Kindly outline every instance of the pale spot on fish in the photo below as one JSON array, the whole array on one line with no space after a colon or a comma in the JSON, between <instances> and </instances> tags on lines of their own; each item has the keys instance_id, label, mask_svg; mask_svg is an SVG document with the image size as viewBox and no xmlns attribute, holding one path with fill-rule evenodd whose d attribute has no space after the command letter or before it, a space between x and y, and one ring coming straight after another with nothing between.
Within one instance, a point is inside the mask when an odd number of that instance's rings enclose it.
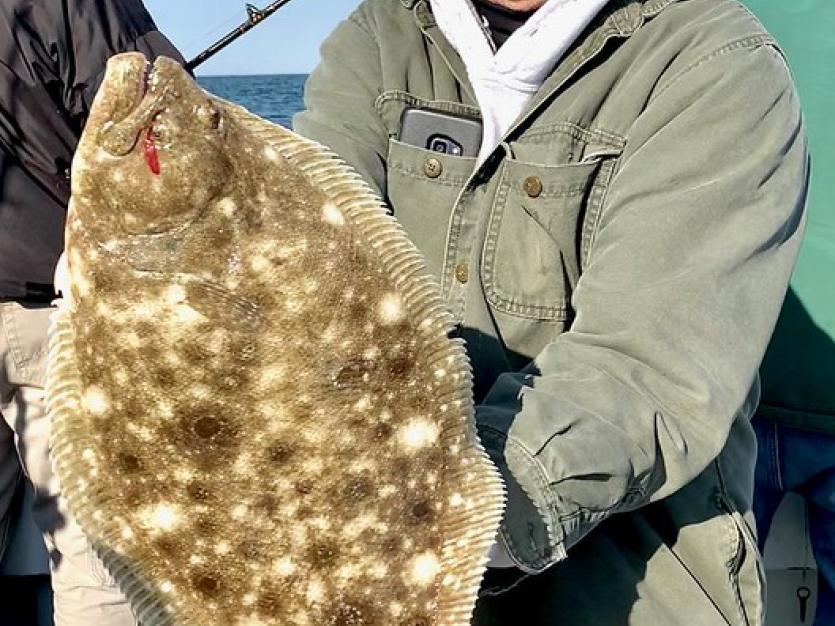
<instances>
[{"instance_id":1,"label":"pale spot on fish","mask_svg":"<svg viewBox=\"0 0 835 626\"><path fill-rule=\"evenodd\" d=\"M174 470L174 475L177 480L183 482L187 482L192 481L195 475L193 470L189 468L181 467Z\"/></svg>"},{"instance_id":2,"label":"pale spot on fish","mask_svg":"<svg viewBox=\"0 0 835 626\"><path fill-rule=\"evenodd\" d=\"M440 432L439 426L423 419L416 419L411 421L401 428L398 434L398 438L401 444L407 451L414 452L434 444L438 439Z\"/></svg>"},{"instance_id":3,"label":"pale spot on fish","mask_svg":"<svg viewBox=\"0 0 835 626\"><path fill-rule=\"evenodd\" d=\"M385 563L381 562L376 562L369 568L368 572L373 578L378 579L383 579L388 575L389 571L388 567Z\"/></svg>"},{"instance_id":4,"label":"pale spot on fish","mask_svg":"<svg viewBox=\"0 0 835 626\"><path fill-rule=\"evenodd\" d=\"M255 615L240 617L235 624L235 626L269 626L269 623L262 620ZM249 603L251 604L255 602Z\"/></svg>"},{"instance_id":5,"label":"pale spot on fish","mask_svg":"<svg viewBox=\"0 0 835 626\"><path fill-rule=\"evenodd\" d=\"M103 415L108 409L110 405L109 401L101 388L95 386L91 386L84 393L81 401L84 408L91 413L95 415Z\"/></svg>"},{"instance_id":6,"label":"pale spot on fish","mask_svg":"<svg viewBox=\"0 0 835 626\"><path fill-rule=\"evenodd\" d=\"M270 269L271 263L269 259L261 255L257 255L252 258L250 262L250 266L252 270L258 273L266 271Z\"/></svg>"},{"instance_id":7,"label":"pale spot on fish","mask_svg":"<svg viewBox=\"0 0 835 626\"><path fill-rule=\"evenodd\" d=\"M408 582L421 587L426 587L434 582L440 570L440 563L436 555L431 552L427 552L413 559L410 564L407 572Z\"/></svg>"},{"instance_id":8,"label":"pale spot on fish","mask_svg":"<svg viewBox=\"0 0 835 626\"><path fill-rule=\"evenodd\" d=\"M195 324L206 320L207 318L199 312L190 306L182 304L175 307L174 314L178 322L185 324Z\"/></svg>"},{"instance_id":9,"label":"pale spot on fish","mask_svg":"<svg viewBox=\"0 0 835 626\"><path fill-rule=\"evenodd\" d=\"M403 301L400 295L393 292L391 292L384 295L378 303L377 311L379 320L384 326L388 326L396 324L402 321L405 316L405 309Z\"/></svg>"},{"instance_id":10,"label":"pale spot on fish","mask_svg":"<svg viewBox=\"0 0 835 626\"><path fill-rule=\"evenodd\" d=\"M306 598L309 603L314 604L322 602L325 597L325 589L323 584L317 580L311 580L308 585L306 594Z\"/></svg>"},{"instance_id":11,"label":"pale spot on fish","mask_svg":"<svg viewBox=\"0 0 835 626\"><path fill-rule=\"evenodd\" d=\"M185 288L181 285L176 284L168 286L164 294L165 301L172 305L175 305L185 301L187 296Z\"/></svg>"},{"instance_id":12,"label":"pale spot on fish","mask_svg":"<svg viewBox=\"0 0 835 626\"><path fill-rule=\"evenodd\" d=\"M279 152L270 146L267 146L264 150L264 155L268 160L273 161L277 161L281 158Z\"/></svg>"},{"instance_id":13,"label":"pale spot on fish","mask_svg":"<svg viewBox=\"0 0 835 626\"><path fill-rule=\"evenodd\" d=\"M284 557L274 562L272 570L278 575L284 577L290 577L296 570L295 565L290 557Z\"/></svg>"},{"instance_id":14,"label":"pale spot on fish","mask_svg":"<svg viewBox=\"0 0 835 626\"><path fill-rule=\"evenodd\" d=\"M233 217L237 210L237 206L232 199L227 197L222 199L218 202L218 207L223 214L224 215L229 218Z\"/></svg>"},{"instance_id":15,"label":"pale spot on fish","mask_svg":"<svg viewBox=\"0 0 835 626\"><path fill-rule=\"evenodd\" d=\"M322 209L322 219L327 223L337 227L343 226L346 222L345 217L341 210L333 202L326 202Z\"/></svg>"},{"instance_id":16,"label":"pale spot on fish","mask_svg":"<svg viewBox=\"0 0 835 626\"><path fill-rule=\"evenodd\" d=\"M172 505L164 504L160 504L151 510L145 517L149 525L155 529L165 532L169 532L175 528L179 521L179 517L175 509Z\"/></svg>"}]
</instances>

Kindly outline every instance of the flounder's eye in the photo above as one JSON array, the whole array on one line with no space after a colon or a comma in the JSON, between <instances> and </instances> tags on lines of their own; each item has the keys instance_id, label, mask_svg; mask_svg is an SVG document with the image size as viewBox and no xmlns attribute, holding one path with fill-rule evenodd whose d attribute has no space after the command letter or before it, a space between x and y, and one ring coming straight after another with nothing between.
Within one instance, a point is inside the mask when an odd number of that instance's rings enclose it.
<instances>
[{"instance_id":1,"label":"flounder's eye","mask_svg":"<svg viewBox=\"0 0 835 626\"><path fill-rule=\"evenodd\" d=\"M210 129L214 130L219 128L221 120L221 114L219 110L210 103L207 103L197 108L197 117L200 123Z\"/></svg>"}]
</instances>

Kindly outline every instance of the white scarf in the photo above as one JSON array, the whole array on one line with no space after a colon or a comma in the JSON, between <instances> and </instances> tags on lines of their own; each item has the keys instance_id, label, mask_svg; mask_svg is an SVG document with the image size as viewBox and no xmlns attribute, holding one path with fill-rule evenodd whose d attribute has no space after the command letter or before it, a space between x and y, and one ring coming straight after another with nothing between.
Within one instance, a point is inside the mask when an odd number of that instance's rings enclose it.
<instances>
[{"instance_id":1,"label":"white scarf","mask_svg":"<svg viewBox=\"0 0 835 626\"><path fill-rule=\"evenodd\" d=\"M548 0L495 52L487 29L470 0L430 0L434 16L440 29L460 55L465 65L483 116L483 137L478 162L482 162L496 147L561 58L608 0Z\"/></svg>"}]
</instances>

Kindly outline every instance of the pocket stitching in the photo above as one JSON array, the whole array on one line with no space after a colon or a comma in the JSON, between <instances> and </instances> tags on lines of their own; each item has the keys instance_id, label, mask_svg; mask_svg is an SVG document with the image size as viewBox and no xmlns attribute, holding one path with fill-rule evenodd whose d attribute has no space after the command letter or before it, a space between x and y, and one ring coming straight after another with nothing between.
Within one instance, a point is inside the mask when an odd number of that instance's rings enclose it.
<instances>
[{"instance_id":1,"label":"pocket stitching","mask_svg":"<svg viewBox=\"0 0 835 626\"><path fill-rule=\"evenodd\" d=\"M569 289L564 289L559 303L535 304L520 302L518 298L503 293L501 286L497 285L496 262L499 237L510 191L523 192L523 186L512 180L507 180L506 161L500 176L499 188L496 193L490 215L488 230L483 249L483 262L482 267L485 297L495 307L501 311L532 319L563 322L570 316L570 298ZM597 183L597 173L593 173L585 182L562 185L551 185L544 188L543 197L550 198L568 198L582 195L593 190ZM566 268L563 262L563 275L568 287L568 282L565 272ZM522 210L533 219L526 207L522 206ZM578 213L578 218L583 212L582 207ZM560 249L560 256L567 252ZM541 225L541 220L535 219L537 223Z\"/></svg>"}]
</instances>

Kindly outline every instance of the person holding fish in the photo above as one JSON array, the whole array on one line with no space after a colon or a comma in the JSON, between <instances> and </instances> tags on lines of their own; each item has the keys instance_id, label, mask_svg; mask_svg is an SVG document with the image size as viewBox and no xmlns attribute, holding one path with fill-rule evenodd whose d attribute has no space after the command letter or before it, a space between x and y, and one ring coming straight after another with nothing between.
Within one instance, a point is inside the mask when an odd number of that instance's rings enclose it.
<instances>
[{"instance_id":1,"label":"person holding fish","mask_svg":"<svg viewBox=\"0 0 835 626\"><path fill-rule=\"evenodd\" d=\"M306 89L306 109L293 120L296 131L334 149L382 195L439 280L472 362L479 434L507 484L508 505L472 622L478 626L524 626L762 625L764 618L763 575L751 506L756 441L749 420L760 396L757 371L780 309L801 237L808 175L806 143L800 108L785 60L773 38L750 13L731 0L366 0L328 39Z\"/></svg>"},{"instance_id":2,"label":"person holding fish","mask_svg":"<svg viewBox=\"0 0 835 626\"><path fill-rule=\"evenodd\" d=\"M153 58L162 54L183 61L175 47L160 33L140 0L59 1L46 3L12 0L0 6L0 149L0 414L0 560L5 552L14 522L14 502L25 480L35 487L34 514L51 552L52 582L55 595L55 622L60 626L120 626L134 623L130 610L61 500L48 458L49 426L44 412L43 387L45 381L47 324L55 296L52 285L53 271L63 246L64 223L70 191L69 168L73 153L110 55L129 50L138 50Z\"/></svg>"}]
</instances>

